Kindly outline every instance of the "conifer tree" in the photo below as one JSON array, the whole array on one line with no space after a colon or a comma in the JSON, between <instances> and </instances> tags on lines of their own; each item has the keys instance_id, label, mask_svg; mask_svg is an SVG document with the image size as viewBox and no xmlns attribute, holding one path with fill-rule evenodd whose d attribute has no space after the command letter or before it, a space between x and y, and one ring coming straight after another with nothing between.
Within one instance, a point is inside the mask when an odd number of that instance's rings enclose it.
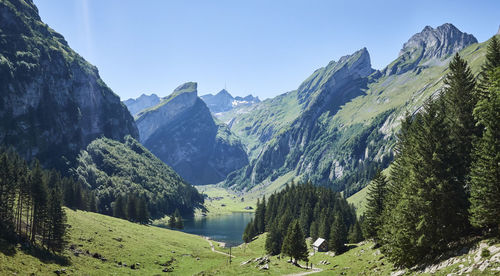
<instances>
[{"instance_id":1,"label":"conifer tree","mask_svg":"<svg viewBox=\"0 0 500 276\"><path fill-rule=\"evenodd\" d=\"M282 245L282 237L279 231L277 226L274 224L272 224L266 238L265 244L266 252L271 255L275 255L280 254Z\"/></svg>"},{"instance_id":2,"label":"conifer tree","mask_svg":"<svg viewBox=\"0 0 500 276\"><path fill-rule=\"evenodd\" d=\"M499 117L500 111L500 65L495 70L491 70L488 77L490 84L488 88L487 96L479 101L474 113L478 121L484 128L483 135L474 148L474 160L471 171L471 178L470 199L471 205L470 209L471 215L470 220L473 225L480 228L491 228L495 233L500 233L500 150L500 121Z\"/></svg>"},{"instance_id":3,"label":"conifer tree","mask_svg":"<svg viewBox=\"0 0 500 276\"><path fill-rule=\"evenodd\" d=\"M118 195L113 205L113 216L116 217L125 219L127 218L126 207L126 203L124 198L121 194L119 195Z\"/></svg>"},{"instance_id":4,"label":"conifer tree","mask_svg":"<svg viewBox=\"0 0 500 276\"><path fill-rule=\"evenodd\" d=\"M466 186L468 181L467 177L469 173L471 162L471 154L473 142L480 134L480 129L476 125L476 121L473 115L473 110L477 102L478 98L475 79L466 61L460 57L457 53L449 65L449 71L444 81L445 84L442 96L446 104L446 117L448 126L450 130L450 150L455 153L453 172L458 181L457 185ZM464 206L461 206L462 210L467 210L467 201L462 198L459 199Z\"/></svg>"},{"instance_id":5,"label":"conifer tree","mask_svg":"<svg viewBox=\"0 0 500 276\"><path fill-rule=\"evenodd\" d=\"M337 254L343 253L345 250L345 245L347 242L347 233L348 235L342 216L340 212L337 212L333 223L331 227L331 230L328 242L329 249Z\"/></svg>"},{"instance_id":6,"label":"conifer tree","mask_svg":"<svg viewBox=\"0 0 500 276\"><path fill-rule=\"evenodd\" d=\"M481 71L479 77L479 81L478 88L480 92L480 98L482 99L487 98L488 91L491 84L490 77L490 73L496 68L500 66L500 43L495 34L490 40L487 47L486 59L485 62L481 68Z\"/></svg>"},{"instance_id":7,"label":"conifer tree","mask_svg":"<svg viewBox=\"0 0 500 276\"><path fill-rule=\"evenodd\" d=\"M254 230L254 223L253 218L247 225L245 228L242 238L245 243L250 243L255 235Z\"/></svg>"},{"instance_id":8,"label":"conifer tree","mask_svg":"<svg viewBox=\"0 0 500 276\"><path fill-rule=\"evenodd\" d=\"M138 208L137 201L137 197L134 195L129 195L127 198L127 217L129 221L136 222L137 220L137 206Z\"/></svg>"},{"instance_id":9,"label":"conifer tree","mask_svg":"<svg viewBox=\"0 0 500 276\"><path fill-rule=\"evenodd\" d=\"M293 257L293 263L297 264L298 260L308 261L308 253L307 246L305 242L305 238L299 223L297 219L290 224L290 225L283 241L281 252L285 255L290 256L291 260Z\"/></svg>"},{"instance_id":10,"label":"conifer tree","mask_svg":"<svg viewBox=\"0 0 500 276\"><path fill-rule=\"evenodd\" d=\"M360 223L357 220L354 225L352 225L350 229L351 229L348 235L348 241L351 243L357 243L362 241L363 239L363 235Z\"/></svg>"},{"instance_id":11,"label":"conifer tree","mask_svg":"<svg viewBox=\"0 0 500 276\"><path fill-rule=\"evenodd\" d=\"M14 215L13 210L13 205L15 197L15 183L13 177L13 169L8 159L7 153L4 152L0 157L0 235L6 238L12 238L14 231L13 219Z\"/></svg>"},{"instance_id":12,"label":"conifer tree","mask_svg":"<svg viewBox=\"0 0 500 276\"><path fill-rule=\"evenodd\" d=\"M46 227L48 202L48 191L47 184L44 178L43 172L38 161L39 160L35 160L33 165L32 174L32 181L31 192L33 200L32 222L31 239L32 243L36 241L36 235L42 235L42 240L46 240L44 236L46 231Z\"/></svg>"},{"instance_id":13,"label":"conifer tree","mask_svg":"<svg viewBox=\"0 0 500 276\"><path fill-rule=\"evenodd\" d=\"M365 232L368 238L376 238L379 230L382 223L382 215L385 201L387 193L387 181L384 175L379 170L375 176L368 188L367 201L366 205L365 220L364 224L365 228Z\"/></svg>"},{"instance_id":14,"label":"conifer tree","mask_svg":"<svg viewBox=\"0 0 500 276\"><path fill-rule=\"evenodd\" d=\"M457 184L453 174L453 160L455 156L450 148L450 137L446 123L444 103L440 100L433 102L429 100L424 105L423 111L415 115L411 124L403 124L404 137L410 141L398 141L402 150L396 160L402 171L396 171L397 177L393 179L395 196L391 197L391 201L388 215L384 215L384 222L382 234L385 254L398 266L411 266L419 262L428 260L439 254L450 242L455 240L461 235L467 227L467 214L462 210L465 193L462 186ZM398 161L399 157L404 160Z\"/></svg>"},{"instance_id":15,"label":"conifer tree","mask_svg":"<svg viewBox=\"0 0 500 276\"><path fill-rule=\"evenodd\" d=\"M66 234L66 216L64 211L62 208L62 203L63 203L61 190L60 189L59 184L54 184L54 186L51 190L49 205L49 227L48 248L54 252L62 252L64 248L67 243Z\"/></svg>"},{"instance_id":16,"label":"conifer tree","mask_svg":"<svg viewBox=\"0 0 500 276\"><path fill-rule=\"evenodd\" d=\"M319 237L318 230L318 225L317 221L313 221L311 224L310 229L310 235L313 241L314 239L314 241Z\"/></svg>"},{"instance_id":17,"label":"conifer tree","mask_svg":"<svg viewBox=\"0 0 500 276\"><path fill-rule=\"evenodd\" d=\"M149 223L149 213L147 207L146 201L144 197L140 197L138 200L137 213L137 221L142 224L146 224Z\"/></svg>"}]
</instances>

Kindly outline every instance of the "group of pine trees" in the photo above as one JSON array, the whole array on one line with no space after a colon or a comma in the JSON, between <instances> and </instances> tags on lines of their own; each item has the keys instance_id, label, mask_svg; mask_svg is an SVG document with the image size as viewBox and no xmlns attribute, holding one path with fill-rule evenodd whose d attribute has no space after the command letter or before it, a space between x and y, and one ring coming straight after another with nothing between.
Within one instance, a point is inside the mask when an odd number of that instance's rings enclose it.
<instances>
[{"instance_id":1,"label":"group of pine trees","mask_svg":"<svg viewBox=\"0 0 500 276\"><path fill-rule=\"evenodd\" d=\"M478 79L473 75L466 61L457 54L450 63L449 72L446 76L444 89L440 95L425 102L421 110L415 114L406 116L402 123L401 129L395 149L396 155L388 178L378 172L370 187L364 223L365 235L369 238L374 238L388 258L398 266L410 267L420 263L430 262L454 245L458 244L462 238L481 229L484 233L499 234L500 224L500 46L495 36L488 45L486 60Z\"/></svg>"},{"instance_id":2,"label":"group of pine trees","mask_svg":"<svg viewBox=\"0 0 500 276\"><path fill-rule=\"evenodd\" d=\"M138 196L134 194L125 195L119 194L113 204L113 216L116 217L126 219L130 221L145 224L149 223L150 220L148 211L145 196Z\"/></svg>"},{"instance_id":3,"label":"group of pine trees","mask_svg":"<svg viewBox=\"0 0 500 276\"><path fill-rule=\"evenodd\" d=\"M38 161L34 160L30 166L16 153L12 150L0 149L0 237L12 242L21 241L44 248L53 252L62 252L66 243L66 217L63 208L63 185L69 181L65 178L61 178L60 174L54 171L43 170Z\"/></svg>"},{"instance_id":4,"label":"group of pine trees","mask_svg":"<svg viewBox=\"0 0 500 276\"><path fill-rule=\"evenodd\" d=\"M272 255L283 254L290 256L297 260L304 260L303 248L307 251L305 244L305 237L312 237L313 241L320 237L328 240L330 249L340 254L345 248L345 242L360 242L363 238L361 228L354 209L341 195L328 188L316 186L310 183L296 185L292 182L291 186L287 185L282 191L272 194L267 201L265 197L258 201L254 219L246 226L243 236L244 242L249 242L257 235L268 231L265 246L267 252Z\"/></svg>"}]
</instances>

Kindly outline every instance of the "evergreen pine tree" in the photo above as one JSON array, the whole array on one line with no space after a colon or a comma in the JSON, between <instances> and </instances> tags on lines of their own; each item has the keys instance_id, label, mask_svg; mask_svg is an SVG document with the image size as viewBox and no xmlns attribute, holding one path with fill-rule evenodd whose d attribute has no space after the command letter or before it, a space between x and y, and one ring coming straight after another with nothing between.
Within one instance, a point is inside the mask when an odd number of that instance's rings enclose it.
<instances>
[{"instance_id":1,"label":"evergreen pine tree","mask_svg":"<svg viewBox=\"0 0 500 276\"><path fill-rule=\"evenodd\" d=\"M254 230L254 223L253 218L247 225L245 228L242 238L245 243L250 243L255 235Z\"/></svg>"},{"instance_id":2,"label":"evergreen pine tree","mask_svg":"<svg viewBox=\"0 0 500 276\"><path fill-rule=\"evenodd\" d=\"M275 255L280 254L281 250L282 242L282 236L277 227L276 224L272 224L266 238L265 245L266 252L271 255Z\"/></svg>"},{"instance_id":3,"label":"evergreen pine tree","mask_svg":"<svg viewBox=\"0 0 500 276\"><path fill-rule=\"evenodd\" d=\"M487 98L488 91L491 84L490 77L490 73L496 68L500 66L500 43L497 37L493 36L488 44L487 49L486 58L485 62L481 68L481 71L479 77L479 81L478 88L480 92L480 98L482 99Z\"/></svg>"},{"instance_id":4,"label":"evergreen pine tree","mask_svg":"<svg viewBox=\"0 0 500 276\"><path fill-rule=\"evenodd\" d=\"M351 226L349 235L348 236L348 241L351 243L357 243L362 241L363 240L363 236L361 226L359 222L357 220L354 225Z\"/></svg>"},{"instance_id":5,"label":"evergreen pine tree","mask_svg":"<svg viewBox=\"0 0 500 276\"><path fill-rule=\"evenodd\" d=\"M367 201L366 205L365 220L365 233L367 234L367 238L376 238L379 230L382 223L382 215L384 207L384 204L387 192L387 181L384 175L379 170L375 176L368 188Z\"/></svg>"},{"instance_id":6,"label":"evergreen pine tree","mask_svg":"<svg viewBox=\"0 0 500 276\"><path fill-rule=\"evenodd\" d=\"M144 197L140 197L138 200L137 215L137 221L142 224L146 224L149 223L149 213L147 207L146 201Z\"/></svg>"},{"instance_id":7,"label":"evergreen pine tree","mask_svg":"<svg viewBox=\"0 0 500 276\"><path fill-rule=\"evenodd\" d=\"M476 121L473 115L473 111L478 99L475 79L466 61L456 54L449 65L449 71L444 81L445 85L442 97L446 104L446 117L448 126L450 130L450 150L455 153L455 158L452 160L454 164L453 170L454 176L458 181L457 185L465 186L469 183L467 177L469 173L471 162L471 154L473 142L480 133L480 129L476 125ZM459 198L460 202L464 206L460 206L462 212L466 212L468 206L466 198Z\"/></svg>"},{"instance_id":8,"label":"evergreen pine tree","mask_svg":"<svg viewBox=\"0 0 500 276\"><path fill-rule=\"evenodd\" d=\"M54 252L61 253L67 243L66 234L66 216L64 211L62 208L63 199L62 198L62 193L58 183L53 185L55 186L51 189L49 205L49 222L50 234L48 244L48 248Z\"/></svg>"},{"instance_id":9,"label":"evergreen pine tree","mask_svg":"<svg viewBox=\"0 0 500 276\"><path fill-rule=\"evenodd\" d=\"M339 254L345 251L345 245L347 242L347 232L345 223L340 212L337 212L333 223L331 227L331 230L328 242L328 245L329 249L337 254Z\"/></svg>"},{"instance_id":10,"label":"evergreen pine tree","mask_svg":"<svg viewBox=\"0 0 500 276\"><path fill-rule=\"evenodd\" d=\"M319 232L318 228L318 224L316 220L312 222L310 228L310 235L313 241L315 241L319 236L318 232Z\"/></svg>"},{"instance_id":11,"label":"evergreen pine tree","mask_svg":"<svg viewBox=\"0 0 500 276\"><path fill-rule=\"evenodd\" d=\"M308 253L307 246L305 242L305 238L299 223L297 219L290 224L290 225L283 241L281 252L285 255L292 257L293 261L296 265L298 260L308 261Z\"/></svg>"},{"instance_id":12,"label":"evergreen pine tree","mask_svg":"<svg viewBox=\"0 0 500 276\"><path fill-rule=\"evenodd\" d=\"M471 177L470 200L471 204L470 211L471 215L470 220L474 226L482 228L489 228L500 234L500 138L500 66L490 72L488 78L490 84L487 91L488 95L479 101L475 110L474 114L479 122L484 128L483 135L474 148L474 160L471 171Z\"/></svg>"},{"instance_id":13,"label":"evergreen pine tree","mask_svg":"<svg viewBox=\"0 0 500 276\"><path fill-rule=\"evenodd\" d=\"M126 203L124 198L121 194L119 195L118 195L113 205L113 216L116 217L125 219L127 218L126 207Z\"/></svg>"},{"instance_id":14,"label":"evergreen pine tree","mask_svg":"<svg viewBox=\"0 0 500 276\"><path fill-rule=\"evenodd\" d=\"M138 205L137 198L135 195L129 195L127 198L127 214L128 220L135 222L137 221L137 209Z\"/></svg>"},{"instance_id":15,"label":"evergreen pine tree","mask_svg":"<svg viewBox=\"0 0 500 276\"><path fill-rule=\"evenodd\" d=\"M33 165L32 174L32 181L31 192L33 200L32 222L31 239L32 243L36 241L36 235L42 235L42 241L46 240L45 233L46 235L48 200L48 191L47 184L44 177L43 172L38 161L39 160L35 160Z\"/></svg>"}]
</instances>

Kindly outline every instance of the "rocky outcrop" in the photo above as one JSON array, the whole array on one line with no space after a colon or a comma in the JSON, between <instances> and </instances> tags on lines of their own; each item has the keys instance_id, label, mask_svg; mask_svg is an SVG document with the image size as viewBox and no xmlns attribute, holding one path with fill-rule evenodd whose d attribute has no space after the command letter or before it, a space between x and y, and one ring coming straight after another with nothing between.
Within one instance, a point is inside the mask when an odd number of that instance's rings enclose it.
<instances>
[{"instance_id":1,"label":"rocky outcrop","mask_svg":"<svg viewBox=\"0 0 500 276\"><path fill-rule=\"evenodd\" d=\"M197 83L187 83L180 86L169 96L163 99L159 104L140 113L136 120L143 144L160 159L170 166L185 179L192 184L212 184L222 181L230 173L246 165L248 161L245 150L238 138L231 133L226 125L215 121L206 105L197 95Z\"/></svg>"},{"instance_id":2,"label":"rocky outcrop","mask_svg":"<svg viewBox=\"0 0 500 276\"><path fill-rule=\"evenodd\" d=\"M244 97L234 97L226 90L224 89L214 95L210 94L204 95L200 97L206 104L210 110L213 114L219 113L226 112L238 107L251 105L260 102L260 99L251 95L248 95Z\"/></svg>"},{"instance_id":3,"label":"rocky outcrop","mask_svg":"<svg viewBox=\"0 0 500 276\"><path fill-rule=\"evenodd\" d=\"M148 95L144 94L141 95L141 96L136 99L131 98L123 102L125 104L132 115L135 116L140 112L146 109L156 105L160 102L160 98L155 94Z\"/></svg>"},{"instance_id":4,"label":"rocky outcrop","mask_svg":"<svg viewBox=\"0 0 500 276\"><path fill-rule=\"evenodd\" d=\"M12 146L26 159L39 158L46 165L52 167L64 167L69 162L73 161L79 151L97 137L103 136L115 139L121 139L128 134L138 138L138 132L132 117L117 95L101 80L97 68L87 62L69 47L64 38L41 21L36 7L31 0L8 0L0 2L0 143Z\"/></svg>"},{"instance_id":5,"label":"rocky outcrop","mask_svg":"<svg viewBox=\"0 0 500 276\"><path fill-rule=\"evenodd\" d=\"M398 58L383 71L386 75L400 74L417 68L418 65L425 62L429 62L434 59L441 59L446 58L455 53L474 43L477 43L477 39L473 35L462 32L453 25L448 23L446 23L434 29L427 25L421 32L414 35L404 44Z\"/></svg>"}]
</instances>

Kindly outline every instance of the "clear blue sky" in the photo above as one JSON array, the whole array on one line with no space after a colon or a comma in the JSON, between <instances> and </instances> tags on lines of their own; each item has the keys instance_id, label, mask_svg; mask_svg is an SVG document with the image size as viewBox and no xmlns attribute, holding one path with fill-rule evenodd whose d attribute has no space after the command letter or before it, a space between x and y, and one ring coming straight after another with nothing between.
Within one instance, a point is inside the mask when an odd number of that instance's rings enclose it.
<instances>
[{"instance_id":1,"label":"clear blue sky","mask_svg":"<svg viewBox=\"0 0 500 276\"><path fill-rule=\"evenodd\" d=\"M153 92L163 96L170 94L175 87L186 81L197 81L200 95L217 92L226 86L232 95L244 95L251 93L262 98L268 98L294 89L316 69L325 65L329 62L364 47L370 52L373 67L380 70L397 57L403 43L427 25L434 27L449 22L483 42L497 32L500 22L500 0L469 1L333 1L305 0L301 1L285 0L223 0L219 1L197 0L142 0L35 0L43 21L64 36L72 48L93 64L97 66L104 81L123 99Z\"/></svg>"}]
</instances>

